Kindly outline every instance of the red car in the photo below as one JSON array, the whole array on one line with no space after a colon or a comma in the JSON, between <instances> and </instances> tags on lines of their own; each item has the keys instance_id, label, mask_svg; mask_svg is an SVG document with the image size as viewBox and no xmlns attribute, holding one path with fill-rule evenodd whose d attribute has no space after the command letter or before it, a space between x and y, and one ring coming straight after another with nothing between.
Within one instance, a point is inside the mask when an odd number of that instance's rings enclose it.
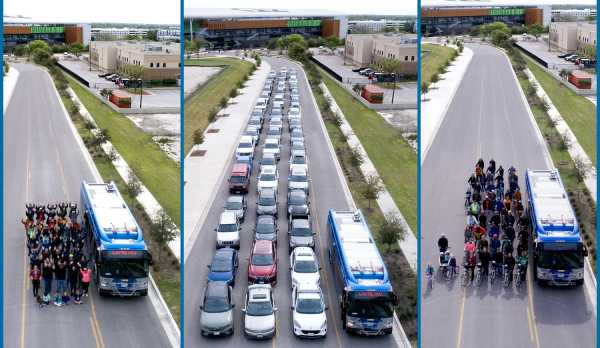
<instances>
[{"instance_id":1,"label":"red car","mask_svg":"<svg viewBox=\"0 0 600 348\"><path fill-rule=\"evenodd\" d=\"M249 259L248 272L248 280L249 284L270 284L275 285L277 280L277 253L275 245L271 241L265 240L260 240L255 242L251 250L251 254Z\"/></svg>"}]
</instances>

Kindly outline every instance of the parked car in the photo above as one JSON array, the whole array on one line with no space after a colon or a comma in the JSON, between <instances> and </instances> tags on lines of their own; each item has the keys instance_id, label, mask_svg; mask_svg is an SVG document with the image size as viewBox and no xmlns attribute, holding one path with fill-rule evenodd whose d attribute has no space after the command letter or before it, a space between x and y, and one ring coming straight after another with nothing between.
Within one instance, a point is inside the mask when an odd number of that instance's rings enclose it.
<instances>
[{"instance_id":1,"label":"parked car","mask_svg":"<svg viewBox=\"0 0 600 348\"><path fill-rule=\"evenodd\" d=\"M239 163L243 163L247 164L249 169L249 173L253 172L252 171L253 163L253 158L249 156L238 156L236 159L235 163L237 164Z\"/></svg>"},{"instance_id":2,"label":"parked car","mask_svg":"<svg viewBox=\"0 0 600 348\"><path fill-rule=\"evenodd\" d=\"M291 99L290 108L299 108L297 109L301 110L301 106L299 97L292 97Z\"/></svg>"},{"instance_id":3,"label":"parked car","mask_svg":"<svg viewBox=\"0 0 600 348\"><path fill-rule=\"evenodd\" d=\"M307 173L308 171L308 160L305 153L293 153L290 157L290 172L292 172L294 168L304 168Z\"/></svg>"},{"instance_id":4,"label":"parked car","mask_svg":"<svg viewBox=\"0 0 600 348\"><path fill-rule=\"evenodd\" d=\"M565 60L567 60L571 57L575 55L573 54L569 54L565 56L564 59Z\"/></svg>"},{"instance_id":5,"label":"parked car","mask_svg":"<svg viewBox=\"0 0 600 348\"><path fill-rule=\"evenodd\" d=\"M291 82L289 85L289 89L290 91L294 89L298 89L298 86L296 82Z\"/></svg>"},{"instance_id":6,"label":"parked car","mask_svg":"<svg viewBox=\"0 0 600 348\"><path fill-rule=\"evenodd\" d=\"M290 70L290 74L294 73L295 74L296 73L296 69L295 68L291 68Z\"/></svg>"},{"instance_id":7,"label":"parked car","mask_svg":"<svg viewBox=\"0 0 600 348\"><path fill-rule=\"evenodd\" d=\"M259 173L263 171L266 168L271 166L275 169L277 169L277 159L275 154L273 153L263 153L263 155L260 164L260 169Z\"/></svg>"},{"instance_id":8,"label":"parked car","mask_svg":"<svg viewBox=\"0 0 600 348\"><path fill-rule=\"evenodd\" d=\"M360 72L366 69L367 68L361 67L357 67L351 70L354 72Z\"/></svg>"},{"instance_id":9,"label":"parked car","mask_svg":"<svg viewBox=\"0 0 600 348\"><path fill-rule=\"evenodd\" d=\"M313 237L316 233L312 231L312 225L310 219L303 217L290 216L288 220L289 251L290 254L296 247L308 247L314 250L315 243Z\"/></svg>"},{"instance_id":10,"label":"parked car","mask_svg":"<svg viewBox=\"0 0 600 348\"><path fill-rule=\"evenodd\" d=\"M278 117L276 118L283 117L283 114L281 108L277 108L273 107L271 111L270 116L271 118Z\"/></svg>"},{"instance_id":11,"label":"parked car","mask_svg":"<svg viewBox=\"0 0 600 348\"><path fill-rule=\"evenodd\" d=\"M295 129L303 130L302 129L303 125L301 121L298 119L292 119L288 121L288 126L290 133Z\"/></svg>"},{"instance_id":12,"label":"parked car","mask_svg":"<svg viewBox=\"0 0 600 348\"><path fill-rule=\"evenodd\" d=\"M256 216L265 215L274 215L277 220L278 216L278 200L276 192L274 189L264 189L259 192L257 204L257 209Z\"/></svg>"},{"instance_id":13,"label":"parked car","mask_svg":"<svg viewBox=\"0 0 600 348\"><path fill-rule=\"evenodd\" d=\"M306 247L296 247L290 255L290 267L292 283L292 289L301 282L311 282L320 285L320 273L321 267L318 266L317 258L314 251L310 248Z\"/></svg>"},{"instance_id":14,"label":"parked car","mask_svg":"<svg viewBox=\"0 0 600 348\"><path fill-rule=\"evenodd\" d=\"M248 123L248 126L252 126L256 127L259 133L260 134L262 130L262 118L260 117L252 116Z\"/></svg>"},{"instance_id":15,"label":"parked car","mask_svg":"<svg viewBox=\"0 0 600 348\"><path fill-rule=\"evenodd\" d=\"M225 247L230 247L239 250L240 244L240 234L241 228L234 212L223 212L220 217L218 228L214 229L217 233L216 240L216 245L217 249Z\"/></svg>"},{"instance_id":16,"label":"parked car","mask_svg":"<svg viewBox=\"0 0 600 348\"><path fill-rule=\"evenodd\" d=\"M266 92L268 93L268 97L270 98L272 91L272 89L268 86L264 86L262 90L262 92Z\"/></svg>"},{"instance_id":17,"label":"parked car","mask_svg":"<svg viewBox=\"0 0 600 348\"><path fill-rule=\"evenodd\" d=\"M101 73L97 75L99 76L97 77L105 77L113 74L107 73Z\"/></svg>"},{"instance_id":18,"label":"parked car","mask_svg":"<svg viewBox=\"0 0 600 348\"><path fill-rule=\"evenodd\" d=\"M259 109L255 108L252 112L251 117L259 117L262 124L264 121L264 113L263 109Z\"/></svg>"},{"instance_id":19,"label":"parked car","mask_svg":"<svg viewBox=\"0 0 600 348\"><path fill-rule=\"evenodd\" d=\"M254 140L255 147L258 144L259 136L258 128L254 126L248 126L245 131L243 135L246 136L251 136Z\"/></svg>"},{"instance_id":20,"label":"parked car","mask_svg":"<svg viewBox=\"0 0 600 348\"><path fill-rule=\"evenodd\" d=\"M292 89L290 93L290 95L292 98L295 97L299 97L299 91L296 89Z\"/></svg>"},{"instance_id":21,"label":"parked car","mask_svg":"<svg viewBox=\"0 0 600 348\"><path fill-rule=\"evenodd\" d=\"M266 111L268 100L264 98L259 98L256 103L255 107L255 111L257 109L259 109L263 111L263 116L266 112Z\"/></svg>"},{"instance_id":22,"label":"parked car","mask_svg":"<svg viewBox=\"0 0 600 348\"><path fill-rule=\"evenodd\" d=\"M571 55L572 54L566 53L564 53L557 56L559 58L564 58Z\"/></svg>"},{"instance_id":23,"label":"parked car","mask_svg":"<svg viewBox=\"0 0 600 348\"><path fill-rule=\"evenodd\" d=\"M572 56L568 58L570 59L567 59L571 62L574 62L579 59L579 56L575 55Z\"/></svg>"},{"instance_id":24,"label":"parked car","mask_svg":"<svg viewBox=\"0 0 600 348\"><path fill-rule=\"evenodd\" d=\"M227 247L217 250L210 265L208 265L209 271L207 283L220 281L225 282L231 286L235 286L235 275L238 265L238 252L234 249Z\"/></svg>"},{"instance_id":25,"label":"parked car","mask_svg":"<svg viewBox=\"0 0 600 348\"><path fill-rule=\"evenodd\" d=\"M309 196L309 184L310 180L307 173L306 169L302 167L296 167L291 169L288 180L289 184L289 190L303 190Z\"/></svg>"},{"instance_id":26,"label":"parked car","mask_svg":"<svg viewBox=\"0 0 600 348\"><path fill-rule=\"evenodd\" d=\"M359 73L363 75L366 76L372 73L374 71L371 69L366 69L362 71Z\"/></svg>"},{"instance_id":27,"label":"parked car","mask_svg":"<svg viewBox=\"0 0 600 348\"><path fill-rule=\"evenodd\" d=\"M237 217L239 222L243 222L245 218L245 212L247 208L247 204L245 196L235 195L231 195L228 199L225 206L224 205L225 212L233 212Z\"/></svg>"},{"instance_id":28,"label":"parked car","mask_svg":"<svg viewBox=\"0 0 600 348\"><path fill-rule=\"evenodd\" d=\"M309 207L310 203L307 196L304 191L298 190L288 191L287 204L287 213L288 219L290 215L299 216L303 216L308 217L310 214L310 209Z\"/></svg>"},{"instance_id":29,"label":"parked car","mask_svg":"<svg viewBox=\"0 0 600 348\"><path fill-rule=\"evenodd\" d=\"M306 154L306 151L307 149L303 141L294 141L291 146L290 149L292 155L299 153L302 154Z\"/></svg>"},{"instance_id":30,"label":"parked car","mask_svg":"<svg viewBox=\"0 0 600 348\"><path fill-rule=\"evenodd\" d=\"M279 143L281 141L282 132L281 134L281 128L275 125L271 125L268 130L267 133L267 139L277 139Z\"/></svg>"},{"instance_id":31,"label":"parked car","mask_svg":"<svg viewBox=\"0 0 600 348\"><path fill-rule=\"evenodd\" d=\"M276 332L276 328L275 311L277 311L271 285L267 284L261 285L255 284L248 287L245 298L245 305L242 311L245 313L244 322L244 331L246 337L256 339L264 339L273 337Z\"/></svg>"},{"instance_id":32,"label":"parked car","mask_svg":"<svg viewBox=\"0 0 600 348\"><path fill-rule=\"evenodd\" d=\"M263 91L262 90L259 98L261 99L265 99L267 101L267 105L268 104L270 96L270 92Z\"/></svg>"},{"instance_id":33,"label":"parked car","mask_svg":"<svg viewBox=\"0 0 600 348\"><path fill-rule=\"evenodd\" d=\"M235 307L233 289L226 282L219 281L208 283L204 291L203 300L200 309L202 310L201 319L201 335L206 336L212 335L216 336L232 334L234 331L233 308Z\"/></svg>"},{"instance_id":34,"label":"parked car","mask_svg":"<svg viewBox=\"0 0 600 348\"><path fill-rule=\"evenodd\" d=\"M255 222L255 226L253 230L254 234L254 240L257 241L262 240L266 240L275 243L277 246L277 231L278 233L277 221L274 216L270 215L262 215L257 217Z\"/></svg>"},{"instance_id":35,"label":"parked car","mask_svg":"<svg viewBox=\"0 0 600 348\"><path fill-rule=\"evenodd\" d=\"M322 292L318 284L308 282L302 282L292 289L292 303L294 330L294 334L299 337L325 337L327 333L327 317L325 311L329 309L325 304Z\"/></svg>"},{"instance_id":36,"label":"parked car","mask_svg":"<svg viewBox=\"0 0 600 348\"><path fill-rule=\"evenodd\" d=\"M278 86L276 90L276 95L282 95L282 97L285 93L285 89L284 87L280 87Z\"/></svg>"},{"instance_id":37,"label":"parked car","mask_svg":"<svg viewBox=\"0 0 600 348\"><path fill-rule=\"evenodd\" d=\"M277 281L277 249L272 242L265 240L260 240L255 242L251 250L248 267L248 284L270 284L275 285Z\"/></svg>"},{"instance_id":38,"label":"parked car","mask_svg":"<svg viewBox=\"0 0 600 348\"><path fill-rule=\"evenodd\" d=\"M280 154L281 146L279 140L275 139L266 139L264 144L263 147L263 154L268 153L273 153L279 162L280 158Z\"/></svg>"},{"instance_id":39,"label":"parked car","mask_svg":"<svg viewBox=\"0 0 600 348\"><path fill-rule=\"evenodd\" d=\"M278 127L280 132L282 132L283 127L283 123L282 118L278 117L271 117L269 124L270 127Z\"/></svg>"},{"instance_id":40,"label":"parked car","mask_svg":"<svg viewBox=\"0 0 600 348\"><path fill-rule=\"evenodd\" d=\"M276 194L278 191L279 178L278 171L271 168L266 168L259 174L257 188L259 195L262 190L270 189L274 190Z\"/></svg>"},{"instance_id":41,"label":"parked car","mask_svg":"<svg viewBox=\"0 0 600 348\"><path fill-rule=\"evenodd\" d=\"M266 81L265 84L265 86L269 87L272 90L274 84L273 81Z\"/></svg>"},{"instance_id":42,"label":"parked car","mask_svg":"<svg viewBox=\"0 0 600 348\"><path fill-rule=\"evenodd\" d=\"M236 149L236 158L240 156L249 156L253 158L254 156L254 140L252 137L248 136L242 136L238 145Z\"/></svg>"},{"instance_id":43,"label":"parked car","mask_svg":"<svg viewBox=\"0 0 600 348\"><path fill-rule=\"evenodd\" d=\"M283 94L276 94L275 98L273 102L273 106L274 108L278 108L282 110L284 109L285 99Z\"/></svg>"},{"instance_id":44,"label":"parked car","mask_svg":"<svg viewBox=\"0 0 600 348\"><path fill-rule=\"evenodd\" d=\"M304 136L303 132L299 129L294 129L290 134L290 145L295 141L301 140L300 141L304 142Z\"/></svg>"},{"instance_id":45,"label":"parked car","mask_svg":"<svg viewBox=\"0 0 600 348\"><path fill-rule=\"evenodd\" d=\"M300 110L297 108L290 108L290 110L288 112L288 119L291 120L293 119L300 120L302 115L301 114Z\"/></svg>"}]
</instances>

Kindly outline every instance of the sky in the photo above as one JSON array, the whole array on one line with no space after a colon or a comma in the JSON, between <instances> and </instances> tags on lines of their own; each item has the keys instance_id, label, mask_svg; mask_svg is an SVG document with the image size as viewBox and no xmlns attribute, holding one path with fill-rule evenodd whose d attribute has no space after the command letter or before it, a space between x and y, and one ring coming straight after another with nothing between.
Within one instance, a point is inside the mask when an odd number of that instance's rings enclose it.
<instances>
[{"instance_id":1,"label":"sky","mask_svg":"<svg viewBox=\"0 0 600 348\"><path fill-rule=\"evenodd\" d=\"M227 0L226 6L219 2L212 4L207 4L205 0L184 0L184 8L250 8L293 9L320 9L344 12L350 14L369 14L392 15L417 15L417 0L387 0L376 2L374 6L369 6L364 2L354 1L330 0L326 1L320 0L303 0L300 5L295 5L290 2L283 2L280 0L256 0L252 1L244 0Z\"/></svg>"},{"instance_id":2,"label":"sky","mask_svg":"<svg viewBox=\"0 0 600 348\"><path fill-rule=\"evenodd\" d=\"M8 1L4 0L4 15L21 15L39 20L48 19L56 19L68 21L81 21L82 23L101 22L138 23L145 24L180 24L180 2L176 0L142 0L108 1L55 0L51 1L42 0Z\"/></svg>"}]
</instances>

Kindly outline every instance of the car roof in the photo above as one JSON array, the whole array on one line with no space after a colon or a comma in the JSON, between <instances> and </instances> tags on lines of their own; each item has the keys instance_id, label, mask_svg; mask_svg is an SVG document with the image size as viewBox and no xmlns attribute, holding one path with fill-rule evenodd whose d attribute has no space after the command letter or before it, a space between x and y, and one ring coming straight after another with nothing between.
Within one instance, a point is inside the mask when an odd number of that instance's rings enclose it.
<instances>
[{"instance_id":1,"label":"car roof","mask_svg":"<svg viewBox=\"0 0 600 348\"><path fill-rule=\"evenodd\" d=\"M232 259L235 253L234 249L229 248L231 247L227 247L225 248L217 249L217 250L213 259Z\"/></svg>"},{"instance_id":2,"label":"car roof","mask_svg":"<svg viewBox=\"0 0 600 348\"><path fill-rule=\"evenodd\" d=\"M300 112L300 109L298 108L293 107L289 109L290 113L292 111L296 111Z\"/></svg>"},{"instance_id":3,"label":"car roof","mask_svg":"<svg viewBox=\"0 0 600 348\"><path fill-rule=\"evenodd\" d=\"M264 189L260 191L259 196L276 196L275 194L275 190L273 189Z\"/></svg>"},{"instance_id":4,"label":"car roof","mask_svg":"<svg viewBox=\"0 0 600 348\"><path fill-rule=\"evenodd\" d=\"M227 201L230 202L243 202L243 196L232 196L234 195L230 196L229 197Z\"/></svg>"},{"instance_id":5,"label":"car roof","mask_svg":"<svg viewBox=\"0 0 600 348\"><path fill-rule=\"evenodd\" d=\"M316 255L313 250L309 247L298 247L293 250L293 252L296 256L296 260L305 261L309 261L313 260L316 261Z\"/></svg>"},{"instance_id":6,"label":"car roof","mask_svg":"<svg viewBox=\"0 0 600 348\"><path fill-rule=\"evenodd\" d=\"M303 152L293 152L291 155L291 157L306 157L306 154ZM240 157L242 157L241 155Z\"/></svg>"},{"instance_id":7,"label":"car roof","mask_svg":"<svg viewBox=\"0 0 600 348\"><path fill-rule=\"evenodd\" d=\"M236 163L238 163L238 161L251 161L251 157L249 156L238 156L236 160ZM239 162L242 163L247 163L245 162Z\"/></svg>"},{"instance_id":8,"label":"car roof","mask_svg":"<svg viewBox=\"0 0 600 348\"><path fill-rule=\"evenodd\" d=\"M314 282L310 282L306 281L308 282L301 282L296 285L298 287L298 291L304 292L303 291L309 292L313 292L318 294L320 293L320 289L318 285Z\"/></svg>"},{"instance_id":9,"label":"car roof","mask_svg":"<svg viewBox=\"0 0 600 348\"><path fill-rule=\"evenodd\" d=\"M260 117L256 116L252 116L254 117L251 117L250 121L255 120L260 122Z\"/></svg>"},{"instance_id":10,"label":"car roof","mask_svg":"<svg viewBox=\"0 0 600 348\"><path fill-rule=\"evenodd\" d=\"M229 292L229 285L225 282L218 281L216 282L212 282L208 283L206 290L206 297L215 298L228 298Z\"/></svg>"},{"instance_id":11,"label":"car roof","mask_svg":"<svg viewBox=\"0 0 600 348\"><path fill-rule=\"evenodd\" d=\"M249 285L248 288L248 301L251 302L261 302L270 301L271 297L271 286L269 285Z\"/></svg>"},{"instance_id":12,"label":"car roof","mask_svg":"<svg viewBox=\"0 0 600 348\"><path fill-rule=\"evenodd\" d=\"M263 153L263 158L267 157L271 157L275 158L275 154L271 152L265 152L267 153Z\"/></svg>"},{"instance_id":13,"label":"car roof","mask_svg":"<svg viewBox=\"0 0 600 348\"><path fill-rule=\"evenodd\" d=\"M279 144L277 143L279 143L277 139L271 138L270 139L266 139L265 142L266 143L271 142Z\"/></svg>"},{"instance_id":14,"label":"car roof","mask_svg":"<svg viewBox=\"0 0 600 348\"><path fill-rule=\"evenodd\" d=\"M260 215L257 219L257 224L266 224L267 222L270 224L275 224L275 220L274 216L270 215Z\"/></svg>"},{"instance_id":15,"label":"car roof","mask_svg":"<svg viewBox=\"0 0 600 348\"><path fill-rule=\"evenodd\" d=\"M236 220L237 218L234 212L222 212L220 218L220 223L227 224L232 224L237 222Z\"/></svg>"},{"instance_id":16,"label":"car roof","mask_svg":"<svg viewBox=\"0 0 600 348\"><path fill-rule=\"evenodd\" d=\"M254 253L259 254L272 254L273 252L273 244L271 241L263 240L259 240L254 243L253 247Z\"/></svg>"},{"instance_id":17,"label":"car roof","mask_svg":"<svg viewBox=\"0 0 600 348\"><path fill-rule=\"evenodd\" d=\"M235 174L244 174L247 172L249 167L247 163L234 163L232 170L232 173Z\"/></svg>"},{"instance_id":18,"label":"car roof","mask_svg":"<svg viewBox=\"0 0 600 348\"><path fill-rule=\"evenodd\" d=\"M262 173L271 174L275 174L275 168L268 166L270 167L266 167L262 170L261 175Z\"/></svg>"},{"instance_id":19,"label":"car roof","mask_svg":"<svg viewBox=\"0 0 600 348\"><path fill-rule=\"evenodd\" d=\"M306 227L310 227L310 224L308 219L293 219L292 222L293 227L303 228Z\"/></svg>"},{"instance_id":20,"label":"car roof","mask_svg":"<svg viewBox=\"0 0 600 348\"><path fill-rule=\"evenodd\" d=\"M303 167L296 167L292 168L292 175L306 174L306 169Z\"/></svg>"},{"instance_id":21,"label":"car roof","mask_svg":"<svg viewBox=\"0 0 600 348\"><path fill-rule=\"evenodd\" d=\"M299 196L306 197L306 193L302 190L292 190L289 192L290 196Z\"/></svg>"},{"instance_id":22,"label":"car roof","mask_svg":"<svg viewBox=\"0 0 600 348\"><path fill-rule=\"evenodd\" d=\"M250 136L242 136L240 140L240 142L252 142L252 139L254 139Z\"/></svg>"}]
</instances>

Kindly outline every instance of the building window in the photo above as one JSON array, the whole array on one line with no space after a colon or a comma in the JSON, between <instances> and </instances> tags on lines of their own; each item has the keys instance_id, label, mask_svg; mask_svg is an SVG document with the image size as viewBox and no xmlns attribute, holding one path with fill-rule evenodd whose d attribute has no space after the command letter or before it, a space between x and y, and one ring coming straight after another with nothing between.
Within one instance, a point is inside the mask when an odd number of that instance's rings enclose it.
<instances>
[{"instance_id":1,"label":"building window","mask_svg":"<svg viewBox=\"0 0 600 348\"><path fill-rule=\"evenodd\" d=\"M405 61L408 61L408 56L405 56Z\"/></svg>"},{"instance_id":2,"label":"building window","mask_svg":"<svg viewBox=\"0 0 600 348\"><path fill-rule=\"evenodd\" d=\"M157 62L156 66L157 68L160 67L160 63Z\"/></svg>"},{"instance_id":3,"label":"building window","mask_svg":"<svg viewBox=\"0 0 600 348\"><path fill-rule=\"evenodd\" d=\"M150 67L153 67L153 63L150 63Z\"/></svg>"},{"instance_id":4,"label":"building window","mask_svg":"<svg viewBox=\"0 0 600 348\"><path fill-rule=\"evenodd\" d=\"M411 56L411 61L414 61L415 56Z\"/></svg>"},{"instance_id":5,"label":"building window","mask_svg":"<svg viewBox=\"0 0 600 348\"><path fill-rule=\"evenodd\" d=\"M163 67L166 67L166 63L163 63Z\"/></svg>"}]
</instances>

